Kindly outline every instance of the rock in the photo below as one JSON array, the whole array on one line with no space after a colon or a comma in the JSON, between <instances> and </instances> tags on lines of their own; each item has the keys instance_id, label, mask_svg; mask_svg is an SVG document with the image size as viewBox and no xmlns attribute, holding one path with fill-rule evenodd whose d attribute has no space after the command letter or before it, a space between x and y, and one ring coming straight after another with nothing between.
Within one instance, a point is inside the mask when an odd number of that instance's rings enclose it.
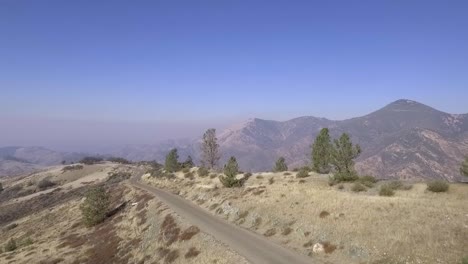
<instances>
[{"instance_id":1,"label":"rock","mask_svg":"<svg viewBox=\"0 0 468 264\"><path fill-rule=\"evenodd\" d=\"M323 244L319 243L317 243L313 245L312 251L315 253L322 253L324 252L324 248Z\"/></svg>"}]
</instances>

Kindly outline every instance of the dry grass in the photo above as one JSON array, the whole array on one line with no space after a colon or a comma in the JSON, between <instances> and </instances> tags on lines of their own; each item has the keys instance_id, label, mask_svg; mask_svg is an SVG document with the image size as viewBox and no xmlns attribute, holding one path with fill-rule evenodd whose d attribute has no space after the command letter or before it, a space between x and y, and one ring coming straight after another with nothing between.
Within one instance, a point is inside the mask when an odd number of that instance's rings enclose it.
<instances>
[{"instance_id":1,"label":"dry grass","mask_svg":"<svg viewBox=\"0 0 468 264\"><path fill-rule=\"evenodd\" d=\"M294 174L288 175L281 173L254 174L241 190L223 190L215 197L213 193L197 187L185 190L187 198L196 194L203 195L207 201L201 206L207 209L216 208L228 200L231 204L232 210L223 211L220 216L262 235L273 229L283 231L285 226L291 229L281 236L273 235L271 239L305 255L311 254L311 247L316 243L322 243L328 254L320 255L313 254L314 258L331 263L457 263L465 256L468 245L468 202L468 186L459 184L451 184L449 192L440 194L426 191L426 183L415 183L411 185L404 182L389 183L395 188L393 197L379 196L380 187L386 182L377 182L365 192L355 193L351 191L352 184L344 183L342 189L328 186L328 176L311 173L307 180L296 179ZM258 189L259 185L266 190L262 195L255 195L247 189ZM274 178L274 185L264 184L265 179ZM249 211L247 215L240 220L239 214ZM202 183L217 185L215 181ZM297 221L292 225L287 225L293 220ZM322 214L323 221L317 221ZM283 243L286 235L288 243ZM230 197L240 197L235 200Z\"/></svg>"}]
</instances>

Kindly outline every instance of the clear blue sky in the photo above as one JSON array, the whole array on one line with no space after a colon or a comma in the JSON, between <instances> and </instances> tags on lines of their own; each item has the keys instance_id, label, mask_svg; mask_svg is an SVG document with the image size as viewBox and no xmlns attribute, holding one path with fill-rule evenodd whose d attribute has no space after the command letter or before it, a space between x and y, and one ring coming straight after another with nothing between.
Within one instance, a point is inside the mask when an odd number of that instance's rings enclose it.
<instances>
[{"instance_id":1,"label":"clear blue sky","mask_svg":"<svg viewBox=\"0 0 468 264\"><path fill-rule=\"evenodd\" d=\"M110 122L169 122L202 121L208 124L255 117L282 120L298 116L309 115L340 119L363 115L399 98L414 99L450 113L468 113L468 1L409 1L405 0L375 1L177 1L67 1L1 0L0 7L0 117L11 119L46 119Z\"/></svg>"}]
</instances>

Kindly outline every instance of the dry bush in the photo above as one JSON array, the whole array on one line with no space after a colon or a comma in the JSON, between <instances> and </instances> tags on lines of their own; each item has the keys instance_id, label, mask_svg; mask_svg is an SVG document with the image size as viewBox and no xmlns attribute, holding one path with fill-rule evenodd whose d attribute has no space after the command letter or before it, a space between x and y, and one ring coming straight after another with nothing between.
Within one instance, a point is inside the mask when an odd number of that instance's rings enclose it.
<instances>
[{"instance_id":1,"label":"dry bush","mask_svg":"<svg viewBox=\"0 0 468 264\"><path fill-rule=\"evenodd\" d=\"M209 172L209 170L203 167L200 167L197 171L198 176L200 177L204 177L208 176Z\"/></svg>"},{"instance_id":2,"label":"dry bush","mask_svg":"<svg viewBox=\"0 0 468 264\"><path fill-rule=\"evenodd\" d=\"M292 174L289 172L284 172L283 175L285 176L289 176Z\"/></svg>"},{"instance_id":3,"label":"dry bush","mask_svg":"<svg viewBox=\"0 0 468 264\"><path fill-rule=\"evenodd\" d=\"M257 179L263 179L264 177L260 174L261 175L257 175L256 178Z\"/></svg>"},{"instance_id":4,"label":"dry bush","mask_svg":"<svg viewBox=\"0 0 468 264\"><path fill-rule=\"evenodd\" d=\"M182 170L183 174L184 172L185 174L190 172L190 168L183 168Z\"/></svg>"},{"instance_id":5,"label":"dry bush","mask_svg":"<svg viewBox=\"0 0 468 264\"><path fill-rule=\"evenodd\" d=\"M276 234L276 229L274 228L270 228L272 229L268 229L264 234L264 236L269 237L270 237Z\"/></svg>"},{"instance_id":6,"label":"dry bush","mask_svg":"<svg viewBox=\"0 0 468 264\"><path fill-rule=\"evenodd\" d=\"M44 190L51 187L55 186L56 184L52 182L49 179L45 178L41 180L37 183L37 187L41 190Z\"/></svg>"},{"instance_id":7,"label":"dry bush","mask_svg":"<svg viewBox=\"0 0 468 264\"><path fill-rule=\"evenodd\" d=\"M188 172L184 174L184 177L187 179L193 180L194 178L194 176L192 172Z\"/></svg>"},{"instance_id":8,"label":"dry bush","mask_svg":"<svg viewBox=\"0 0 468 264\"><path fill-rule=\"evenodd\" d=\"M274 179L272 176L271 179L270 177L268 181L270 185L274 183Z\"/></svg>"},{"instance_id":9,"label":"dry bush","mask_svg":"<svg viewBox=\"0 0 468 264\"><path fill-rule=\"evenodd\" d=\"M429 191L438 193L439 192L447 192L449 188L449 184L447 182L440 180L433 180L435 181L428 182L427 185L427 190Z\"/></svg>"},{"instance_id":10,"label":"dry bush","mask_svg":"<svg viewBox=\"0 0 468 264\"><path fill-rule=\"evenodd\" d=\"M289 235L293 230L293 229L289 227L285 227L282 231L282 232L281 234L285 236Z\"/></svg>"},{"instance_id":11,"label":"dry bush","mask_svg":"<svg viewBox=\"0 0 468 264\"><path fill-rule=\"evenodd\" d=\"M4 247L5 252L8 252L13 251L17 249L17 245L15 240L12 237L6 244Z\"/></svg>"},{"instance_id":12,"label":"dry bush","mask_svg":"<svg viewBox=\"0 0 468 264\"><path fill-rule=\"evenodd\" d=\"M217 203L213 203L215 204L210 205L209 210L213 210L219 206L219 204Z\"/></svg>"},{"instance_id":13,"label":"dry bush","mask_svg":"<svg viewBox=\"0 0 468 264\"><path fill-rule=\"evenodd\" d=\"M354 183L351 189L354 192L361 192L366 191L366 187L360 183L359 182L355 182L357 183Z\"/></svg>"},{"instance_id":14,"label":"dry bush","mask_svg":"<svg viewBox=\"0 0 468 264\"><path fill-rule=\"evenodd\" d=\"M393 196L394 194L394 190L391 188L392 187L386 184L385 184L380 187L379 195L382 196Z\"/></svg>"},{"instance_id":15,"label":"dry bush","mask_svg":"<svg viewBox=\"0 0 468 264\"><path fill-rule=\"evenodd\" d=\"M213 179L217 177L217 174L213 174L215 173L211 174L210 175L210 179Z\"/></svg>"},{"instance_id":16,"label":"dry bush","mask_svg":"<svg viewBox=\"0 0 468 264\"><path fill-rule=\"evenodd\" d=\"M330 215L331 214L327 211L322 211L319 215L320 218L324 218Z\"/></svg>"},{"instance_id":17,"label":"dry bush","mask_svg":"<svg viewBox=\"0 0 468 264\"><path fill-rule=\"evenodd\" d=\"M297 178L304 178L309 176L309 170L305 169L302 168L296 175Z\"/></svg>"},{"instance_id":18,"label":"dry bush","mask_svg":"<svg viewBox=\"0 0 468 264\"><path fill-rule=\"evenodd\" d=\"M179 251L177 249L173 249L175 250L170 251L166 256L164 259L164 263L171 263L175 261L179 256Z\"/></svg>"},{"instance_id":19,"label":"dry bush","mask_svg":"<svg viewBox=\"0 0 468 264\"><path fill-rule=\"evenodd\" d=\"M342 184L340 184L336 187L341 190L344 189L344 185Z\"/></svg>"},{"instance_id":20,"label":"dry bush","mask_svg":"<svg viewBox=\"0 0 468 264\"><path fill-rule=\"evenodd\" d=\"M328 242L323 242L324 251L326 254L330 254L334 252L335 251L337 247L334 245Z\"/></svg>"},{"instance_id":21,"label":"dry bush","mask_svg":"<svg viewBox=\"0 0 468 264\"><path fill-rule=\"evenodd\" d=\"M306 182L306 181L302 179L297 182L300 184L302 184Z\"/></svg>"},{"instance_id":22,"label":"dry bush","mask_svg":"<svg viewBox=\"0 0 468 264\"><path fill-rule=\"evenodd\" d=\"M244 173L244 177L247 178L251 177L252 175L252 173L248 172L249 173Z\"/></svg>"},{"instance_id":23,"label":"dry bush","mask_svg":"<svg viewBox=\"0 0 468 264\"><path fill-rule=\"evenodd\" d=\"M313 246L313 244L314 244L312 240L309 241L304 244L303 243L303 247L307 247L305 248Z\"/></svg>"},{"instance_id":24,"label":"dry bush","mask_svg":"<svg viewBox=\"0 0 468 264\"><path fill-rule=\"evenodd\" d=\"M185 255L185 257L186 259L191 258L197 257L201 252L194 247L191 247Z\"/></svg>"},{"instance_id":25,"label":"dry bush","mask_svg":"<svg viewBox=\"0 0 468 264\"><path fill-rule=\"evenodd\" d=\"M190 226L190 227L183 231L181 235L180 236L179 240L181 241L185 241L189 240L194 236L200 232L200 229L198 227L194 226Z\"/></svg>"}]
</instances>

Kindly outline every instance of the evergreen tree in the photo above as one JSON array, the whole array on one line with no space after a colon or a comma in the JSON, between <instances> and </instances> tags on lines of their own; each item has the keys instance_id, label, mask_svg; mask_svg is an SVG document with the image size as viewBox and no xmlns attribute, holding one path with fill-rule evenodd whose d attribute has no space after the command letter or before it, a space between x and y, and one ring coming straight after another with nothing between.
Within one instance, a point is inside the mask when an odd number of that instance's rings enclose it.
<instances>
[{"instance_id":1,"label":"evergreen tree","mask_svg":"<svg viewBox=\"0 0 468 264\"><path fill-rule=\"evenodd\" d=\"M334 141L334 146L331 152L331 162L335 168L337 173L338 174L345 177L350 177L354 178L356 174L354 167L354 159L358 157L361 152L361 149L359 145L353 145L350 138L348 134L343 133L339 139Z\"/></svg>"},{"instance_id":2,"label":"evergreen tree","mask_svg":"<svg viewBox=\"0 0 468 264\"><path fill-rule=\"evenodd\" d=\"M105 190L103 187L94 187L87 192L85 201L79 206L81 210L84 222L88 226L92 226L104 221L110 202L109 194Z\"/></svg>"},{"instance_id":3,"label":"evergreen tree","mask_svg":"<svg viewBox=\"0 0 468 264\"><path fill-rule=\"evenodd\" d=\"M174 172L179 170L179 166L178 159L179 158L176 147L167 154L165 162L165 170L168 172Z\"/></svg>"},{"instance_id":4,"label":"evergreen tree","mask_svg":"<svg viewBox=\"0 0 468 264\"><path fill-rule=\"evenodd\" d=\"M466 157L460 168L460 172L463 176L467 176L468 178L468 157Z\"/></svg>"},{"instance_id":5,"label":"evergreen tree","mask_svg":"<svg viewBox=\"0 0 468 264\"><path fill-rule=\"evenodd\" d=\"M280 172L287 171L288 169L287 165L285 161L285 158L284 157L280 157L276 162L274 170L276 172Z\"/></svg>"},{"instance_id":6,"label":"evergreen tree","mask_svg":"<svg viewBox=\"0 0 468 264\"><path fill-rule=\"evenodd\" d=\"M319 173L327 173L330 171L330 167L332 147L331 140L329 134L329 128L323 128L317 136L312 146L312 169Z\"/></svg>"},{"instance_id":7,"label":"evergreen tree","mask_svg":"<svg viewBox=\"0 0 468 264\"><path fill-rule=\"evenodd\" d=\"M220 158L219 147L216 136L216 129L212 128L206 131L203 136L203 141L201 146L202 156L202 166L209 169L212 169L217 165Z\"/></svg>"},{"instance_id":8,"label":"evergreen tree","mask_svg":"<svg viewBox=\"0 0 468 264\"><path fill-rule=\"evenodd\" d=\"M232 187L239 187L242 185L242 181L237 179L236 176L237 175L239 171L238 164L235 157L231 157L228 162L224 167L224 172L225 176L220 176L219 178L221 182L224 186L229 188Z\"/></svg>"}]
</instances>

